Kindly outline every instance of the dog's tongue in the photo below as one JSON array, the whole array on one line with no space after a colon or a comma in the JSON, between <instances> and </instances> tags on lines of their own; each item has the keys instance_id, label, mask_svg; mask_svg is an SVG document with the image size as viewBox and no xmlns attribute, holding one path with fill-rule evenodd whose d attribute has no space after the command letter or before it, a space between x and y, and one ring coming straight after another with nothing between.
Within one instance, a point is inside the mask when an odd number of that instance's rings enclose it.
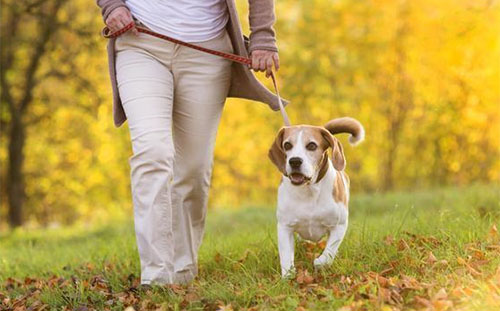
<instances>
[{"instance_id":1,"label":"dog's tongue","mask_svg":"<svg viewBox=\"0 0 500 311\"><path fill-rule=\"evenodd\" d=\"M305 178L305 176L301 174L295 173L290 175L290 180L291 178L292 183L296 184L300 184L304 182Z\"/></svg>"}]
</instances>

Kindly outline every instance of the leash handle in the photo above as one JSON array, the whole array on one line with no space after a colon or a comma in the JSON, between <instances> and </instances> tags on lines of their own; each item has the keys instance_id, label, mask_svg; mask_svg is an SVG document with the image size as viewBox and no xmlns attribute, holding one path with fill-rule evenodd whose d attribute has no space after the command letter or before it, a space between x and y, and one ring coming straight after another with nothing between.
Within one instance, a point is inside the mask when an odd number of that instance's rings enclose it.
<instances>
[{"instance_id":1,"label":"leash handle","mask_svg":"<svg viewBox=\"0 0 500 311\"><path fill-rule=\"evenodd\" d=\"M124 27L120 29L115 32L111 32L109 28L106 26L103 28L101 33L104 38L115 38L121 35L135 27L137 31L162 39L197 50L210 54L218 56L236 62L246 65L251 65L252 61L250 58L245 57L234 54L222 52L206 48L186 42L161 34L152 31L146 28L137 25L132 21ZM271 77L273 84L278 100L279 108L284 121L285 126L290 126L291 124L288 116L285 110L282 100L280 96L278 87L274 71L271 71Z\"/></svg>"}]
</instances>

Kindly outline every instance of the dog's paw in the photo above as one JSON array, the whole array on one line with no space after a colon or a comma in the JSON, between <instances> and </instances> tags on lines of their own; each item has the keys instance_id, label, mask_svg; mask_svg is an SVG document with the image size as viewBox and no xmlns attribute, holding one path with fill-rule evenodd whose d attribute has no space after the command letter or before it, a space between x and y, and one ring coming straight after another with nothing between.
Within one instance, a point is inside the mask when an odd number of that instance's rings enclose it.
<instances>
[{"instance_id":1,"label":"dog's paw","mask_svg":"<svg viewBox=\"0 0 500 311\"><path fill-rule=\"evenodd\" d=\"M296 276L296 271L295 267L292 266L292 267L286 270L287 269L282 269L282 279L287 280L294 279Z\"/></svg>"},{"instance_id":2,"label":"dog's paw","mask_svg":"<svg viewBox=\"0 0 500 311\"><path fill-rule=\"evenodd\" d=\"M314 260L314 264L315 268L322 268L331 265L332 261L333 263L334 258L333 256L325 254L323 254Z\"/></svg>"}]
</instances>

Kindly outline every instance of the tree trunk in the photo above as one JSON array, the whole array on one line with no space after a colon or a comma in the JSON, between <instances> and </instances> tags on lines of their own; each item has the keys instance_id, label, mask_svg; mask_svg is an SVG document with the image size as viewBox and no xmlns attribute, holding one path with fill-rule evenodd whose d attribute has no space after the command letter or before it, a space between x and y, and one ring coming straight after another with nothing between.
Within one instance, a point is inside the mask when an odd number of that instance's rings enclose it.
<instances>
[{"instance_id":1,"label":"tree trunk","mask_svg":"<svg viewBox=\"0 0 500 311\"><path fill-rule=\"evenodd\" d=\"M22 173L24 157L23 151L25 140L25 129L19 114L12 114L8 152L9 154L8 158L9 162L7 178L7 192L9 204L9 208L8 213L9 223L11 227L20 227L23 223L23 216L22 209L24 198L24 188L23 171Z\"/></svg>"},{"instance_id":2,"label":"tree trunk","mask_svg":"<svg viewBox=\"0 0 500 311\"><path fill-rule=\"evenodd\" d=\"M383 187L385 191L393 189L396 164L397 151L399 150L400 143L408 112L413 105L413 84L406 68L407 58L405 43L406 38L409 32L409 26L408 17L410 8L408 1L404 1L400 4L398 16L400 23L395 35L394 46L396 59L395 70L395 89L393 90L391 105L388 109L389 113L389 125L387 135L389 146L387 151L383 181Z\"/></svg>"}]
</instances>

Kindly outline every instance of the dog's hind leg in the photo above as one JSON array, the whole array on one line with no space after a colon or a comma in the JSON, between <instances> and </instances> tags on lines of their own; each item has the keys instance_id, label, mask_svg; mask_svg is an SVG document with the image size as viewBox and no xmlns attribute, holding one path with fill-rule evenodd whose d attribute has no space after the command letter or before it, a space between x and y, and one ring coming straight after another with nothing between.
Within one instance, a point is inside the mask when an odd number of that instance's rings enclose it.
<instances>
[{"instance_id":1,"label":"dog's hind leg","mask_svg":"<svg viewBox=\"0 0 500 311\"><path fill-rule=\"evenodd\" d=\"M319 257L314 260L314 267L320 268L331 264L336 256L338 249L345 235L347 228L347 219L346 222L338 225L333 228L330 232L325 248L323 252Z\"/></svg>"}]
</instances>

